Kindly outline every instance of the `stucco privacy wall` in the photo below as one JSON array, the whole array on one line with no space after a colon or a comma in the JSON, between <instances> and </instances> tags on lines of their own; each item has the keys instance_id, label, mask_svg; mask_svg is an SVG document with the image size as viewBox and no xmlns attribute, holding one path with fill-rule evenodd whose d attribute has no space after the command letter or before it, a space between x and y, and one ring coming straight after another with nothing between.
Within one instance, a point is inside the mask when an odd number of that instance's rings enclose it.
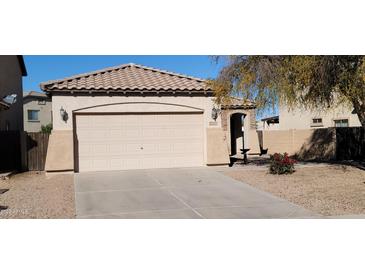
<instances>
[{"instance_id":1,"label":"stucco privacy wall","mask_svg":"<svg viewBox=\"0 0 365 274\"><path fill-rule=\"evenodd\" d=\"M67 150L68 155L73 149L68 142L62 142L57 139L64 138L64 136L72 136L73 123L72 118L73 111L78 112L99 112L103 113L112 112L182 112L197 111L203 112L204 126L204 159L206 164L229 164L229 159L226 150L227 145L223 139L223 132L221 128L221 120L219 116L215 122L211 117L211 111L214 105L212 97L206 96L173 96L169 97L157 96L94 96L52 95L53 125L54 128L49 147L50 154L56 151L62 152ZM47 156L48 164L46 162L46 169L56 165L50 162L56 162L61 160ZM60 112L61 107L68 113L69 118L66 122L61 119ZM227 155L220 155L214 152L216 150L221 151ZM66 157L67 161L72 163L73 170L73 158ZM207 129L214 129L216 131L207 133ZM71 166L71 164L62 163L61 166ZM210 138L217 139L207 141L207 134ZM63 132L67 135L58 134L58 132ZM52 146L57 144L58 148Z\"/></svg>"},{"instance_id":2,"label":"stucco privacy wall","mask_svg":"<svg viewBox=\"0 0 365 274\"><path fill-rule=\"evenodd\" d=\"M290 155L298 155L300 158L308 160L313 159L321 159L325 160L334 159L336 147L335 143L336 133L334 128L327 128L323 129L316 129L294 130L288 130L262 131L263 135L263 144L264 148L268 148L268 153L270 154L287 152Z\"/></svg>"}]
</instances>

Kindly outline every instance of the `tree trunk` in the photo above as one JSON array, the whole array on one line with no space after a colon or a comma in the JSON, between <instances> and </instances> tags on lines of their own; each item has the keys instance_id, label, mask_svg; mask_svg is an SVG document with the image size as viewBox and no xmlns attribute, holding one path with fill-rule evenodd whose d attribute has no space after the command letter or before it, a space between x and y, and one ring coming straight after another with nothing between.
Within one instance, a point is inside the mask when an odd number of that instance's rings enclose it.
<instances>
[{"instance_id":1,"label":"tree trunk","mask_svg":"<svg viewBox=\"0 0 365 274\"><path fill-rule=\"evenodd\" d=\"M357 113L359 119L362 126L363 127L365 128L365 111L361 113Z\"/></svg>"},{"instance_id":2,"label":"tree trunk","mask_svg":"<svg viewBox=\"0 0 365 274\"><path fill-rule=\"evenodd\" d=\"M365 128L365 102L362 103L356 100L352 100L354 108L355 111L359 119L362 126L363 127Z\"/></svg>"}]
</instances>

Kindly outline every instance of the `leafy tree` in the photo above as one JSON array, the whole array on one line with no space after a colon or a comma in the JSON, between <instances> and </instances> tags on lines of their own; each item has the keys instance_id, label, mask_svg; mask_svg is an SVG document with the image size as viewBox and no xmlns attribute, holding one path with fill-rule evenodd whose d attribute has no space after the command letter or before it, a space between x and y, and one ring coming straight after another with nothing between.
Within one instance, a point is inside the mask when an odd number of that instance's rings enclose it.
<instances>
[{"instance_id":1,"label":"leafy tree","mask_svg":"<svg viewBox=\"0 0 365 274\"><path fill-rule=\"evenodd\" d=\"M51 133L51 132L53 128L52 124L50 123L51 124L43 125L41 127L41 132L44 133Z\"/></svg>"},{"instance_id":2,"label":"leafy tree","mask_svg":"<svg viewBox=\"0 0 365 274\"><path fill-rule=\"evenodd\" d=\"M280 102L284 103L291 109L298 107L306 109L331 108L341 104L348 104L358 116L363 127L365 127L365 56L230 56L225 58L227 62L216 79L208 81L211 86L215 91L217 103L223 103L229 96L234 95L255 101L259 110L275 106ZM214 57L218 59L223 57Z\"/></svg>"}]
</instances>

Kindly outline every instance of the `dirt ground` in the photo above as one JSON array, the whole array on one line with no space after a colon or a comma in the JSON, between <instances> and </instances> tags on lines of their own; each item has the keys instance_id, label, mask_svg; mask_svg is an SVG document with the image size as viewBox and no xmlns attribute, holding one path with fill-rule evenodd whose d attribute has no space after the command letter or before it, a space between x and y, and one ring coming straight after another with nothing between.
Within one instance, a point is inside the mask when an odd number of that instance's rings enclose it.
<instances>
[{"instance_id":1,"label":"dirt ground","mask_svg":"<svg viewBox=\"0 0 365 274\"><path fill-rule=\"evenodd\" d=\"M298 167L296 172L290 175L271 175L266 168L235 168L225 172L225 174L261 190L266 191L320 214L327 216L349 215L356 214L365 214L365 171L354 167L339 165Z\"/></svg>"},{"instance_id":2,"label":"dirt ground","mask_svg":"<svg viewBox=\"0 0 365 274\"><path fill-rule=\"evenodd\" d=\"M9 189L8 191L0 195L0 206L8 206L8 209L0 211L0 218L75 218L75 206L74 195L73 174L57 174L47 175L42 172L27 172L14 175L8 180L0 180L0 189Z\"/></svg>"}]
</instances>

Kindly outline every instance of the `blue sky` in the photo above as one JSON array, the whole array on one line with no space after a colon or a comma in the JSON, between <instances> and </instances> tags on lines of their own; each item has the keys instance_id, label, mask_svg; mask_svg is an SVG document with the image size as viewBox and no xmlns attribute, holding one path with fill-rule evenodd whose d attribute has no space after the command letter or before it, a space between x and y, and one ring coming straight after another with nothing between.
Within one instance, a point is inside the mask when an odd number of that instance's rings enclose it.
<instances>
[{"instance_id":1,"label":"blue sky","mask_svg":"<svg viewBox=\"0 0 365 274\"><path fill-rule=\"evenodd\" d=\"M174 72L202 78L215 78L223 66L223 62L216 64L210 56L195 55L191 56L183 55L172 56L162 55L151 55L147 56L139 55L129 55L123 56L103 55L99 56L95 55L90 56L82 55L49 55L51 56L42 55L38 56L34 55L24 56L28 76L23 78L23 89L25 93L32 91L41 91L39 85L40 83L45 81L59 79L77 74L90 72L90 71L102 69L107 67L119 65L127 63L134 63ZM276 111L267 110L257 116L259 118L276 114Z\"/></svg>"},{"instance_id":2,"label":"blue sky","mask_svg":"<svg viewBox=\"0 0 365 274\"><path fill-rule=\"evenodd\" d=\"M182 55L176 56L144 56L140 55L132 56L113 56L109 55L99 56L68 56L64 55L44 56L46 55L38 56L33 55L31 56L24 56L28 76L23 78L24 92L33 90L40 91L39 83L46 81L58 79L78 74L113 66L129 63L133 63L184 74L201 78L213 78L217 75L222 64L217 64L212 60L210 56L186 56Z\"/></svg>"}]
</instances>

